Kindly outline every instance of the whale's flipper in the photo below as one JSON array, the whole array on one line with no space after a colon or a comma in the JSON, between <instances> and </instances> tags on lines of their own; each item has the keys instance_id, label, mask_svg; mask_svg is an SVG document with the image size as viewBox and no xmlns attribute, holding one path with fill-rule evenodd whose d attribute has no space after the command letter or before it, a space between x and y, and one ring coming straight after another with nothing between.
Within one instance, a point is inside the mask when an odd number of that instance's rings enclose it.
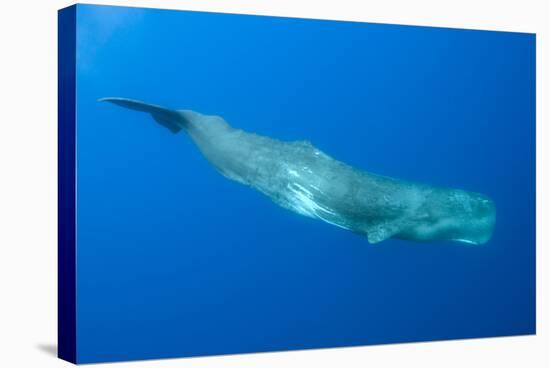
<instances>
[{"instance_id":1,"label":"whale's flipper","mask_svg":"<svg viewBox=\"0 0 550 368\"><path fill-rule=\"evenodd\" d=\"M136 100L117 97L107 97L97 100L101 102L109 102L130 109L143 112L147 112L151 114L154 120L175 134L184 128L187 122L177 111L169 109L156 105L146 103Z\"/></svg>"},{"instance_id":2,"label":"whale's flipper","mask_svg":"<svg viewBox=\"0 0 550 368\"><path fill-rule=\"evenodd\" d=\"M370 227L367 231L368 235L367 236L369 243L375 244L390 238L394 236L400 232L403 225L400 219L395 220L379 224L375 226Z\"/></svg>"}]
</instances>

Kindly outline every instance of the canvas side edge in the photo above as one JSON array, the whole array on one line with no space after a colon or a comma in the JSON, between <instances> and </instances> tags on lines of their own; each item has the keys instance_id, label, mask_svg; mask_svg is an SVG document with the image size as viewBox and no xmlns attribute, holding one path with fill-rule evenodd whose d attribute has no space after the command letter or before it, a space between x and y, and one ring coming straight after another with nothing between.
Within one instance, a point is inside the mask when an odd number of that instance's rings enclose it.
<instances>
[{"instance_id":1,"label":"canvas side edge","mask_svg":"<svg viewBox=\"0 0 550 368\"><path fill-rule=\"evenodd\" d=\"M76 226L75 222L76 200L76 165L75 150L76 138L75 133L76 123L76 4L58 11L58 357L75 364L77 360L76 345Z\"/></svg>"}]
</instances>

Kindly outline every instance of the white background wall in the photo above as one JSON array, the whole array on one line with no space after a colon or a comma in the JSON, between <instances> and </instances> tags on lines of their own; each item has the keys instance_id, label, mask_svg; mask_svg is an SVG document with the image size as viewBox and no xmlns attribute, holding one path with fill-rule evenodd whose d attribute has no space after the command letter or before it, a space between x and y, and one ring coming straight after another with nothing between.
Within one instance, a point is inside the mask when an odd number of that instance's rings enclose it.
<instances>
[{"instance_id":1,"label":"white background wall","mask_svg":"<svg viewBox=\"0 0 550 368\"><path fill-rule=\"evenodd\" d=\"M0 3L0 367L61 367L70 365L54 357L56 338L56 147L57 79L56 11L71 2L58 0L5 0ZM384 367L388 366L437 367L541 367L545 358L550 361L550 339L548 291L548 193L548 142L548 119L549 17L543 1L397 0L372 2L367 0L310 1L296 0L217 1L213 0L191 1L177 0L135 1L111 0L97 3L225 12L437 26L530 32L537 32L537 126L538 246L537 254L538 336L516 337L392 345L279 353L236 355L232 356L123 363L113 366L128 367L310 367Z\"/></svg>"}]
</instances>

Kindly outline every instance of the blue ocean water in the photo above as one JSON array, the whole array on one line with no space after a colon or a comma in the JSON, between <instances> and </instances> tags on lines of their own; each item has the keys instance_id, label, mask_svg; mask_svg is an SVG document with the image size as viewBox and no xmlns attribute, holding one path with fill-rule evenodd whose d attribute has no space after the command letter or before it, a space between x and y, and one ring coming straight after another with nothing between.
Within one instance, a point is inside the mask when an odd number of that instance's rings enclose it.
<instances>
[{"instance_id":1,"label":"blue ocean water","mask_svg":"<svg viewBox=\"0 0 550 368\"><path fill-rule=\"evenodd\" d=\"M248 352L525 334L535 333L535 35L527 34L171 11L85 5L77 7L77 339L78 362L88 362ZM449 242L420 242L389 240L371 246L364 237L284 210L259 193L220 176L202 156L185 133L171 134L148 116L96 101L105 96L124 96L170 107L220 115L237 128L283 140L308 140L332 157L367 171L404 179L483 193L494 200L498 212L494 238L480 246Z\"/></svg>"}]
</instances>

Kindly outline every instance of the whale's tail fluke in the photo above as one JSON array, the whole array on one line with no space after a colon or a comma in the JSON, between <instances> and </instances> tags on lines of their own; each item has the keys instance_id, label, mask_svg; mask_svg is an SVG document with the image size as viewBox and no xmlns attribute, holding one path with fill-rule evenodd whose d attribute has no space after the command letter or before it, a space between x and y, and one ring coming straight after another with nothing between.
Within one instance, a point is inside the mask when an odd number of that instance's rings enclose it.
<instances>
[{"instance_id":1,"label":"whale's tail fluke","mask_svg":"<svg viewBox=\"0 0 550 368\"><path fill-rule=\"evenodd\" d=\"M97 101L104 102L108 102L130 109L143 112L147 112L151 114L154 120L171 131L173 134L177 133L185 127L187 123L186 119L177 111L169 109L156 105L145 103L141 101L126 98L116 97L104 97L106 98L101 98Z\"/></svg>"}]
</instances>

